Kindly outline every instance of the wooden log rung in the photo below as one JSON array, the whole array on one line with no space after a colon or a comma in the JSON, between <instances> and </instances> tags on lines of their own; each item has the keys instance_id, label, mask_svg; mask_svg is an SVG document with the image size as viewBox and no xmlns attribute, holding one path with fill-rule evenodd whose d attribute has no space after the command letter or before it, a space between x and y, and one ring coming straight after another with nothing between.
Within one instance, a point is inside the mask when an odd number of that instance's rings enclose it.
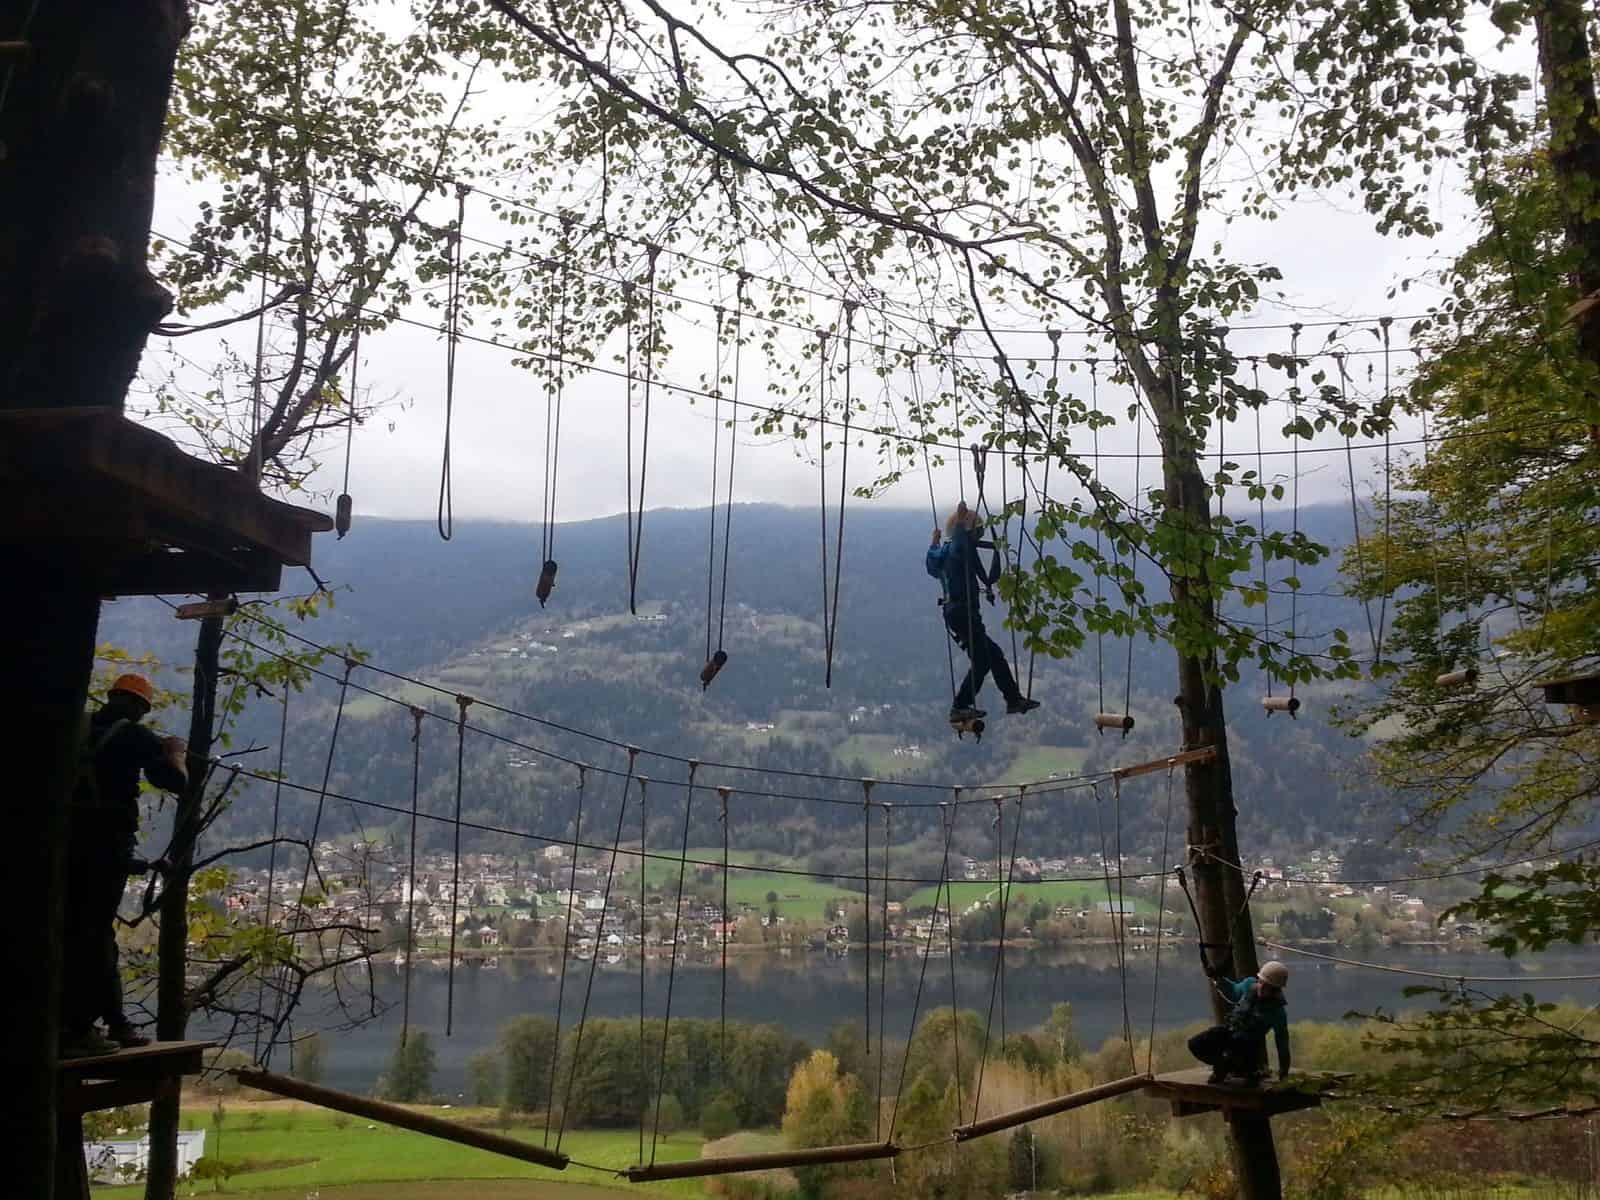
<instances>
[{"instance_id":1,"label":"wooden log rung","mask_svg":"<svg viewBox=\"0 0 1600 1200\"><path fill-rule=\"evenodd\" d=\"M1215 748L1209 746L1181 752L1164 758L1114 769L1111 773L1113 777L1122 780L1187 765L1214 761L1216 754Z\"/></svg>"},{"instance_id":2,"label":"wooden log rung","mask_svg":"<svg viewBox=\"0 0 1600 1200\"><path fill-rule=\"evenodd\" d=\"M394 1104L335 1090L255 1068L240 1068L233 1072L243 1086L372 1120L444 1140L557 1170L565 1169L571 1161L566 1154L535 1146L508 1136L455 1123Z\"/></svg>"},{"instance_id":3,"label":"wooden log rung","mask_svg":"<svg viewBox=\"0 0 1600 1200\"><path fill-rule=\"evenodd\" d=\"M1152 1080L1150 1075L1133 1075L957 1127L951 1132L957 1142L970 1140L1074 1109L1107 1100L1131 1092L1144 1089Z\"/></svg>"},{"instance_id":4,"label":"wooden log rung","mask_svg":"<svg viewBox=\"0 0 1600 1200\"><path fill-rule=\"evenodd\" d=\"M677 1162L632 1166L622 1173L632 1182L649 1182L692 1178L714 1175L893 1158L900 1154L900 1147L891 1142L855 1144L755 1154L722 1156Z\"/></svg>"},{"instance_id":5,"label":"wooden log rung","mask_svg":"<svg viewBox=\"0 0 1600 1200\"><path fill-rule=\"evenodd\" d=\"M1436 686L1443 688L1453 688L1475 684L1478 678L1479 674L1476 668L1469 667L1465 669L1441 674L1436 677Z\"/></svg>"},{"instance_id":6,"label":"wooden log rung","mask_svg":"<svg viewBox=\"0 0 1600 1200\"><path fill-rule=\"evenodd\" d=\"M1131 714L1103 712L1094 714L1093 722L1096 727L1103 730L1107 729L1118 730L1125 733L1130 732L1135 726L1135 721Z\"/></svg>"},{"instance_id":7,"label":"wooden log rung","mask_svg":"<svg viewBox=\"0 0 1600 1200\"><path fill-rule=\"evenodd\" d=\"M1301 702L1297 696L1265 696L1261 702L1264 710L1269 713L1278 712L1286 712L1293 716L1301 709Z\"/></svg>"}]
</instances>

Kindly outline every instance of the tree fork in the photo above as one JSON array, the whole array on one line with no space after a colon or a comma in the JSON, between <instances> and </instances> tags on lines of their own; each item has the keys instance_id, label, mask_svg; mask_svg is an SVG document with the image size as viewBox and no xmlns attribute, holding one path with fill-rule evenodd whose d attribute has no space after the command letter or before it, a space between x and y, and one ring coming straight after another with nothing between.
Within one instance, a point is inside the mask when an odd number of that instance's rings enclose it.
<instances>
[{"instance_id":1,"label":"tree fork","mask_svg":"<svg viewBox=\"0 0 1600 1200\"><path fill-rule=\"evenodd\" d=\"M1178 701L1185 748L1212 746L1215 757L1184 767L1191 869L1202 941L1230 948L1212 959L1215 968L1233 977L1253 974L1257 967L1252 925L1239 858L1236 820L1223 698L1214 650L1202 656L1178 651ZM1190 579L1209 580L1211 517L1207 488L1195 446L1187 430L1180 389L1169 368L1160 374L1159 398L1151 397L1159 422L1168 513L1174 513L1182 528L1194 531L1199 548L1197 576L1174 570L1169 577L1179 625L1201 630L1215 630L1216 612L1208 591L1192 588ZM1236 1111L1228 1119L1231 1158L1243 1200L1282 1200L1281 1177L1270 1120ZM1206 985L1215 1018L1220 1024L1229 1007L1207 980ZM1181 348L1170 349L1168 363L1181 362Z\"/></svg>"}]
</instances>

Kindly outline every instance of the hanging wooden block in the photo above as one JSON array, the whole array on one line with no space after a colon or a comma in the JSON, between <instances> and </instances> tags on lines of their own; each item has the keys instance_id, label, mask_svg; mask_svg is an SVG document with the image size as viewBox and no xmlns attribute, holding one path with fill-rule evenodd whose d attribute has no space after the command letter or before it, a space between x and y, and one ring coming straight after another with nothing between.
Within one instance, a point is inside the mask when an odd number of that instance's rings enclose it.
<instances>
[{"instance_id":1,"label":"hanging wooden block","mask_svg":"<svg viewBox=\"0 0 1600 1200\"><path fill-rule=\"evenodd\" d=\"M1268 696L1263 698L1262 703L1263 708L1269 716L1276 712L1287 712L1293 719L1301 707L1301 702L1297 697L1291 695L1287 696Z\"/></svg>"},{"instance_id":2,"label":"hanging wooden block","mask_svg":"<svg viewBox=\"0 0 1600 1200\"><path fill-rule=\"evenodd\" d=\"M548 558L543 564L535 592L537 598L543 608L552 593L558 569L557 561Z\"/></svg>"},{"instance_id":3,"label":"hanging wooden block","mask_svg":"<svg viewBox=\"0 0 1600 1200\"><path fill-rule=\"evenodd\" d=\"M352 523L353 499L348 493L340 495L337 499L335 522L337 536L340 540L349 532Z\"/></svg>"},{"instance_id":4,"label":"hanging wooden block","mask_svg":"<svg viewBox=\"0 0 1600 1200\"><path fill-rule=\"evenodd\" d=\"M174 611L175 618L182 620L197 620L213 617L226 617L232 615L238 608L238 598L231 596L221 600L212 600L193 602L178 606Z\"/></svg>"},{"instance_id":5,"label":"hanging wooden block","mask_svg":"<svg viewBox=\"0 0 1600 1200\"><path fill-rule=\"evenodd\" d=\"M1135 728L1135 720L1130 714L1103 712L1094 715L1093 721L1096 727L1102 732L1108 729L1119 730L1125 736Z\"/></svg>"},{"instance_id":6,"label":"hanging wooden block","mask_svg":"<svg viewBox=\"0 0 1600 1200\"><path fill-rule=\"evenodd\" d=\"M1470 686L1476 683L1479 674L1476 668L1469 667L1461 670L1445 673L1436 677L1436 686L1443 689L1455 688L1465 686Z\"/></svg>"},{"instance_id":7,"label":"hanging wooden block","mask_svg":"<svg viewBox=\"0 0 1600 1200\"><path fill-rule=\"evenodd\" d=\"M728 655L724 650L718 649L706 663L700 674L700 679L704 691L728 662Z\"/></svg>"}]
</instances>

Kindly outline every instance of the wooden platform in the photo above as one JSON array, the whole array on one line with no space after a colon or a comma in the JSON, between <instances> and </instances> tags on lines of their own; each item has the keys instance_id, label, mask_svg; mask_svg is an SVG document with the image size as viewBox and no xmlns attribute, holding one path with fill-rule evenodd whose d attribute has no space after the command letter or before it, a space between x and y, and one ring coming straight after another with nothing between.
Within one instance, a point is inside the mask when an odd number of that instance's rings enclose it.
<instances>
[{"instance_id":1,"label":"wooden platform","mask_svg":"<svg viewBox=\"0 0 1600 1200\"><path fill-rule=\"evenodd\" d=\"M8 500L0 528L0 543L30 552L33 557L88 573L105 595L124 595L277 590L283 565L309 565L312 534L334 528L328 515L270 499L237 470L190 456L168 438L107 408L0 410L0 480Z\"/></svg>"},{"instance_id":2,"label":"wooden platform","mask_svg":"<svg viewBox=\"0 0 1600 1200\"><path fill-rule=\"evenodd\" d=\"M203 1069L204 1052L215 1045L206 1041L156 1042L148 1046L121 1050L109 1055L62 1060L59 1065L62 1112L79 1115L87 1112L149 1102L165 1095L177 1094L183 1076L199 1074Z\"/></svg>"},{"instance_id":3,"label":"wooden platform","mask_svg":"<svg viewBox=\"0 0 1600 1200\"><path fill-rule=\"evenodd\" d=\"M1337 1080L1338 1076L1295 1074L1285 1082L1267 1081L1257 1087L1213 1085L1208 1082L1210 1070L1203 1067L1158 1075L1144 1086L1146 1093L1171 1100L1174 1115L1181 1117L1216 1111L1227 1113L1238 1111L1269 1117L1322 1105L1323 1090Z\"/></svg>"}]
</instances>

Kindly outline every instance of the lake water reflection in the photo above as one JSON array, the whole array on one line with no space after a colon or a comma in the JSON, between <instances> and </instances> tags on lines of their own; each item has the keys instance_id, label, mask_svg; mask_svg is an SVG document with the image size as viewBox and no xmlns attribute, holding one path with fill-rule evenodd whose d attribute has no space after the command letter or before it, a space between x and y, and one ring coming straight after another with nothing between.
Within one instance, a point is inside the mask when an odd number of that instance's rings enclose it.
<instances>
[{"instance_id":1,"label":"lake water reflection","mask_svg":"<svg viewBox=\"0 0 1600 1200\"><path fill-rule=\"evenodd\" d=\"M438 1056L437 1086L444 1092L462 1088L467 1057L493 1043L499 1026L512 1016L555 1013L559 964L552 960L504 957L493 967L470 961L455 968L453 1036L444 1038L448 983L444 965L418 961L412 969L411 1027L429 1030ZM863 1021L868 962L860 950L847 955L755 953L730 955L726 986L728 1019L778 1023L807 1042L820 1043L839 1021ZM1011 1030L1037 1027L1059 1000L1072 1003L1080 1039L1095 1048L1122 1026L1123 994L1112 948L1096 947L1082 950L1006 952L1004 1020ZM1541 999L1594 1003L1600 994L1594 982L1541 982L1541 976L1600 973L1600 952L1579 948L1510 961L1496 955L1465 955L1428 951L1376 951L1350 956L1434 973L1447 981L1463 975L1517 975L1526 982L1494 986L1491 990L1531 991ZM1404 1007L1403 987L1423 980L1301 959L1291 960L1290 1019L1335 1020L1351 1010ZM326 1084L361 1091L369 1090L391 1054L400 1030L403 971L386 959L375 968L380 1001L388 1006L379 1019L329 1037ZM1194 948L1182 945L1163 950L1156 1018L1159 1029L1180 1026L1209 1017ZM907 1035L922 962L917 954L906 952L884 961L874 952L871 963L873 1024L876 1030L880 985L888 1015L886 1038L892 1042ZM593 1017L638 1017L640 978L637 960L596 967L589 1011ZM723 983L716 961L679 961L672 1016L716 1018ZM987 1010L997 961L994 949L974 949L955 954L955 991L960 1007ZM1148 951L1129 954L1127 1001L1136 1032L1149 1029L1156 956ZM937 955L928 961L921 1011L951 1003L950 959ZM664 1010L669 962L661 957L646 963L646 1012L658 1018ZM566 1021L571 1022L581 1004L590 964L573 960L566 975ZM331 1018L313 1001L302 1029Z\"/></svg>"}]
</instances>

